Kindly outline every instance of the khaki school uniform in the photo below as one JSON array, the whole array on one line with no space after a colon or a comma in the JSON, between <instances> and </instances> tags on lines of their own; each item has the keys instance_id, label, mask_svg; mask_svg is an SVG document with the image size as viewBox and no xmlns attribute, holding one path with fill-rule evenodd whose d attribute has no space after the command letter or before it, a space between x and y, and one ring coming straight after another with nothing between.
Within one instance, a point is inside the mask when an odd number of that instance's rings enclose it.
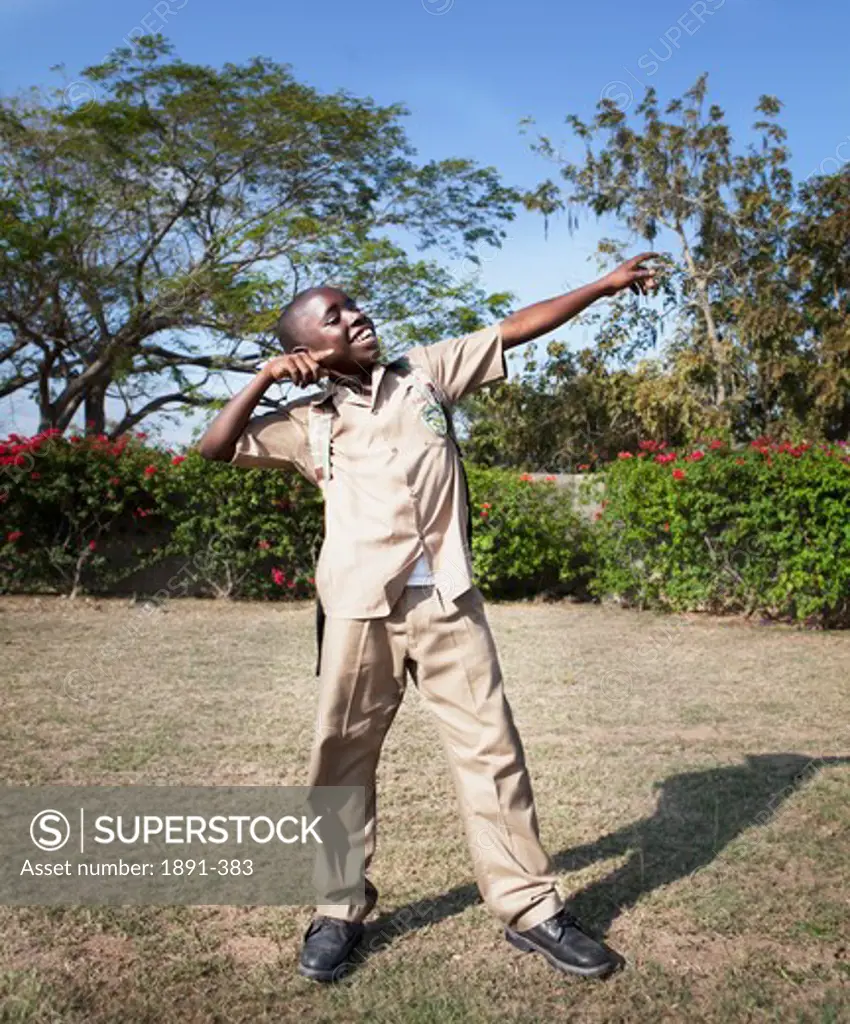
<instances>
[{"instance_id":1,"label":"khaki school uniform","mask_svg":"<svg viewBox=\"0 0 850 1024\"><path fill-rule=\"evenodd\" d=\"M505 924L522 931L557 913L563 903L557 892L551 862L540 844L532 791L521 744L504 691L497 654L480 593L472 579L471 555L466 540L467 508L460 458L452 437L434 431L423 415L428 405L408 368L387 363L374 366L370 386L335 382L274 412L253 418L238 441L232 463L241 467L295 468L313 483L318 483L309 436L309 405L318 403L331 412L331 478L324 480L325 538L316 571L316 586L327 616L322 646L318 721L309 775L310 786L363 785L366 793L366 869L375 849L375 773L383 741L401 702L409 675L435 716L456 786L480 890L489 907ZM408 350L406 359L422 368L450 403L507 374L499 323L466 336ZM319 913L355 921L363 918L363 906L317 907ZM421 570L423 556L431 570L430 585L407 585L415 565Z\"/></svg>"}]
</instances>

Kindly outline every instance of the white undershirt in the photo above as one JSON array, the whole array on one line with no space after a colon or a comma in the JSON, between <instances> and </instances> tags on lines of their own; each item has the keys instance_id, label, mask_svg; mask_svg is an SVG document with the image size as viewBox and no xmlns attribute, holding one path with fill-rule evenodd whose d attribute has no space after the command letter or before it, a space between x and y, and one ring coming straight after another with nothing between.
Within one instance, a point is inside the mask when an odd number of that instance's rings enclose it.
<instances>
[{"instance_id":1,"label":"white undershirt","mask_svg":"<svg viewBox=\"0 0 850 1024\"><path fill-rule=\"evenodd\" d=\"M406 582L406 586L424 586L433 585L434 582L429 563L425 553L423 550L414 566L410 576Z\"/></svg>"}]
</instances>

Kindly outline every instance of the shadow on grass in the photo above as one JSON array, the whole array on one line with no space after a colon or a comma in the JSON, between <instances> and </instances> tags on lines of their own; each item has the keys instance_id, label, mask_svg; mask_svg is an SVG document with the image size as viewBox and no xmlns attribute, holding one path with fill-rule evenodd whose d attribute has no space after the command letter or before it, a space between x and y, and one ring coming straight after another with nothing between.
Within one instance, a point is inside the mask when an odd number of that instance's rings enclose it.
<instances>
[{"instance_id":1,"label":"shadow on grass","mask_svg":"<svg viewBox=\"0 0 850 1024\"><path fill-rule=\"evenodd\" d=\"M827 766L850 763L850 757L812 757L791 753L749 755L743 764L674 775L656 784L659 795L654 813L591 843L561 851L551 858L558 871L575 871L601 860L630 855L622 866L569 898L570 909L592 931L603 936L617 916L651 891L691 875L711 863L728 844L750 827L766 825L788 797ZM364 960L402 935L451 917L481 900L476 885L462 885L440 896L408 904L367 924L360 954Z\"/></svg>"}]
</instances>

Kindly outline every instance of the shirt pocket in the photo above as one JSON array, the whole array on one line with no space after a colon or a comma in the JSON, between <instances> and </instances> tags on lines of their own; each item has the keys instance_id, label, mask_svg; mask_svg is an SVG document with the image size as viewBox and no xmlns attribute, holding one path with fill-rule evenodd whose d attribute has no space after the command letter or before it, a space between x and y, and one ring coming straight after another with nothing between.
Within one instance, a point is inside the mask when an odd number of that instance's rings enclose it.
<instances>
[{"instance_id":1,"label":"shirt pocket","mask_svg":"<svg viewBox=\"0 0 850 1024\"><path fill-rule=\"evenodd\" d=\"M445 448L451 443L449 432L450 427L447 413L436 399L427 398L413 381L407 381L404 386L403 399L405 437L429 447L434 446Z\"/></svg>"}]
</instances>

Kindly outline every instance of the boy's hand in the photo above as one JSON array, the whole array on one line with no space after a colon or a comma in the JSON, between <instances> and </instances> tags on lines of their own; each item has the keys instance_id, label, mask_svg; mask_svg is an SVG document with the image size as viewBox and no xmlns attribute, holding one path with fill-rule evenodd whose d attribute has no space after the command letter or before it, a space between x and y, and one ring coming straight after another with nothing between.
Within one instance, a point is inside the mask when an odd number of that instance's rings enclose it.
<instances>
[{"instance_id":1,"label":"boy's hand","mask_svg":"<svg viewBox=\"0 0 850 1024\"><path fill-rule=\"evenodd\" d=\"M289 380L297 386L302 387L315 383L326 371L312 356L305 352L296 352L273 358L263 365L261 372L271 381Z\"/></svg>"},{"instance_id":2,"label":"boy's hand","mask_svg":"<svg viewBox=\"0 0 850 1024\"><path fill-rule=\"evenodd\" d=\"M655 269L641 266L647 260L657 258L658 254L653 252L646 252L630 259L605 276L602 280L605 295L614 296L628 286L635 294L646 294L656 288Z\"/></svg>"}]
</instances>

